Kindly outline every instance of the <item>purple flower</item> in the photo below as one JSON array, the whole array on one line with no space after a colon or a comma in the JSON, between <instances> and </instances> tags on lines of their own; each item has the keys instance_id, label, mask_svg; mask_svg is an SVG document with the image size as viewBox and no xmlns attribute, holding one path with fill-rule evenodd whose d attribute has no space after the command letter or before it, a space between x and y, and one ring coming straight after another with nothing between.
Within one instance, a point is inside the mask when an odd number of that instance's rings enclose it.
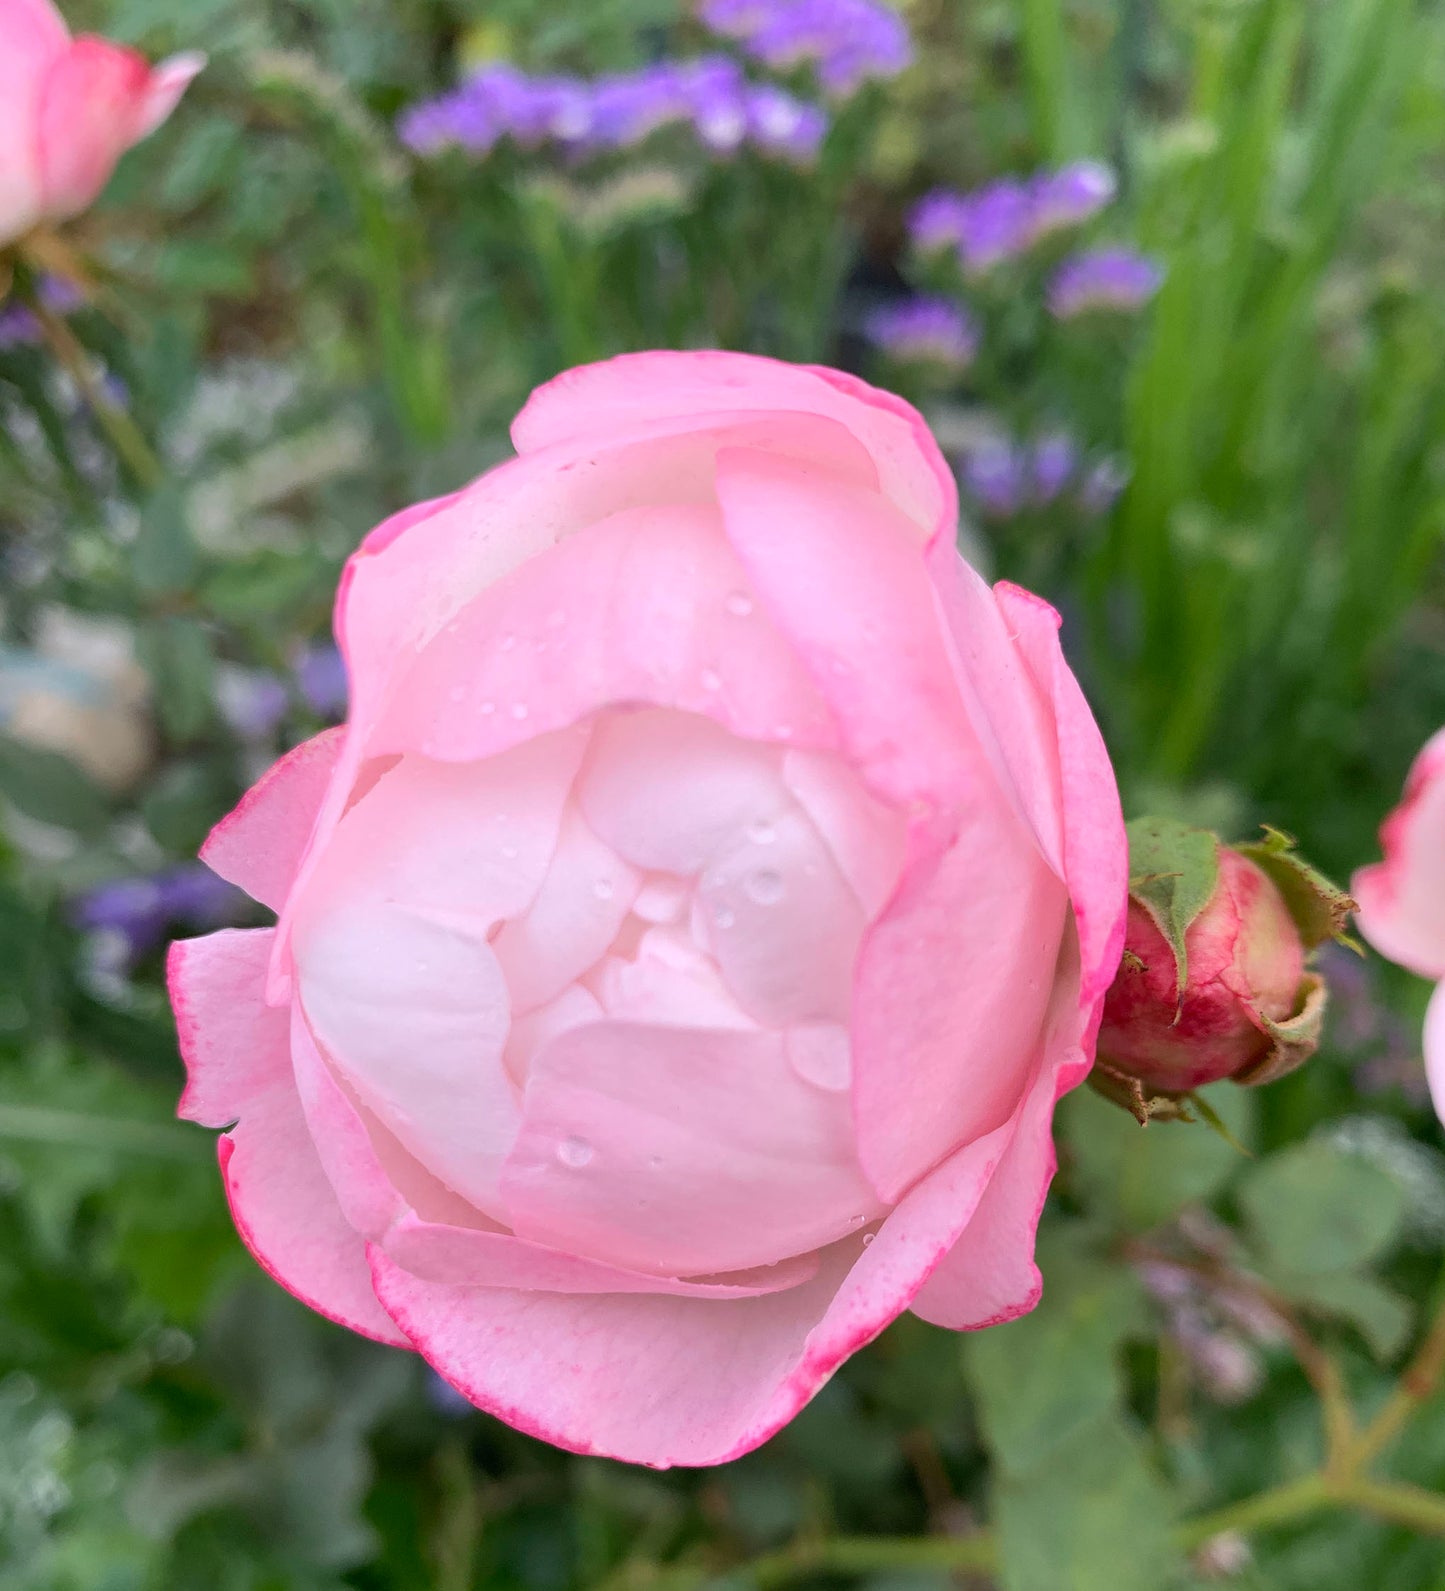
<instances>
[{"instance_id":1,"label":"purple flower","mask_svg":"<svg viewBox=\"0 0 1445 1591\"><path fill-rule=\"evenodd\" d=\"M302 696L315 713L322 718L339 720L345 716L350 696L345 662L338 648L333 643L317 643L305 649L296 661L295 677Z\"/></svg>"},{"instance_id":2,"label":"purple flower","mask_svg":"<svg viewBox=\"0 0 1445 1591\"><path fill-rule=\"evenodd\" d=\"M0 305L0 351L20 346L39 344L43 339L41 327L34 314L25 304ZM47 275L41 279L37 289L42 302L56 314L68 314L83 306L85 299L78 286L64 278Z\"/></svg>"},{"instance_id":3,"label":"purple flower","mask_svg":"<svg viewBox=\"0 0 1445 1591\"><path fill-rule=\"evenodd\" d=\"M894 10L873 0L704 0L700 17L714 33L736 40L752 58L774 70L785 71L807 64L815 65L820 82L829 92L843 97L854 93L867 79L893 77L911 62L912 50L907 28Z\"/></svg>"},{"instance_id":4,"label":"purple flower","mask_svg":"<svg viewBox=\"0 0 1445 1591\"><path fill-rule=\"evenodd\" d=\"M1076 227L1093 218L1112 202L1117 192L1117 178L1111 168L1099 162L1081 161L1036 176L1031 185L1031 199L1033 210L1033 239L1037 241L1058 232Z\"/></svg>"},{"instance_id":5,"label":"purple flower","mask_svg":"<svg viewBox=\"0 0 1445 1591\"><path fill-rule=\"evenodd\" d=\"M242 740L264 741L272 736L286 715L289 702L286 686L281 679L265 671L239 668L225 668L219 674L216 687L217 703L222 719Z\"/></svg>"},{"instance_id":6,"label":"purple flower","mask_svg":"<svg viewBox=\"0 0 1445 1591\"><path fill-rule=\"evenodd\" d=\"M959 372L973 362L979 346L979 332L974 322L961 307L947 299L921 296L881 306L868 316L863 327L868 340L897 360L930 364Z\"/></svg>"},{"instance_id":7,"label":"purple flower","mask_svg":"<svg viewBox=\"0 0 1445 1591\"><path fill-rule=\"evenodd\" d=\"M1033 242L1033 205L1028 187L1011 179L1002 179L968 195L961 218L960 255L965 270L972 275L983 274L1000 264L1024 254Z\"/></svg>"},{"instance_id":8,"label":"purple flower","mask_svg":"<svg viewBox=\"0 0 1445 1591\"><path fill-rule=\"evenodd\" d=\"M1029 493L1029 461L1025 452L1006 440L998 439L983 444L971 450L963 460L963 476L965 487L982 512L989 518L1004 519L1017 514L1027 501Z\"/></svg>"},{"instance_id":9,"label":"purple flower","mask_svg":"<svg viewBox=\"0 0 1445 1591\"><path fill-rule=\"evenodd\" d=\"M1162 283L1163 273L1154 261L1129 249L1114 247L1080 253L1067 260L1054 275L1048 290L1049 309L1057 319L1068 320L1092 311L1129 311L1139 308L1152 298Z\"/></svg>"},{"instance_id":10,"label":"purple flower","mask_svg":"<svg viewBox=\"0 0 1445 1591\"><path fill-rule=\"evenodd\" d=\"M928 253L956 250L962 246L966 220L968 201L964 195L948 190L934 190L921 199L912 207L907 220L907 228L912 245L921 252Z\"/></svg>"},{"instance_id":11,"label":"purple flower","mask_svg":"<svg viewBox=\"0 0 1445 1591\"><path fill-rule=\"evenodd\" d=\"M158 946L174 923L201 929L214 928L234 919L246 902L243 893L198 862L188 862L147 876L114 880L91 889L72 904L71 916L77 927L92 933L118 937L128 963L133 963Z\"/></svg>"},{"instance_id":12,"label":"purple flower","mask_svg":"<svg viewBox=\"0 0 1445 1591\"><path fill-rule=\"evenodd\" d=\"M749 88L745 101L748 141L754 148L805 165L816 159L828 130L828 117L820 107L807 103L771 84Z\"/></svg>"},{"instance_id":13,"label":"purple flower","mask_svg":"<svg viewBox=\"0 0 1445 1591\"><path fill-rule=\"evenodd\" d=\"M1046 505L1056 501L1074 477L1079 464L1079 451L1073 439L1064 433L1055 433L1036 440L1030 451L1031 497L1035 504Z\"/></svg>"}]
</instances>

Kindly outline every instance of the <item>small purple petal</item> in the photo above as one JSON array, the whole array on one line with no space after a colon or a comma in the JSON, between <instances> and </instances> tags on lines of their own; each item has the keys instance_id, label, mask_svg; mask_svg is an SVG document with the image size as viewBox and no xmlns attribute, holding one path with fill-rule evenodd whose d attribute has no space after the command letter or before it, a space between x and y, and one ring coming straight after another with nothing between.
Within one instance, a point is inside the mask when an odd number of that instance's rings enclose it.
<instances>
[{"instance_id":1,"label":"small purple petal","mask_svg":"<svg viewBox=\"0 0 1445 1591\"><path fill-rule=\"evenodd\" d=\"M1028 497L1029 481L1028 459L1025 453L1007 441L998 440L986 443L972 450L963 461L964 484L982 512L990 518L1008 518L1020 511Z\"/></svg>"},{"instance_id":2,"label":"small purple petal","mask_svg":"<svg viewBox=\"0 0 1445 1591\"><path fill-rule=\"evenodd\" d=\"M1154 261L1136 252L1123 248L1104 248L1075 255L1059 268L1048 287L1048 300L1051 313L1060 320L1068 320L1091 311L1130 311L1140 308L1154 296L1163 281L1163 272Z\"/></svg>"},{"instance_id":3,"label":"small purple petal","mask_svg":"<svg viewBox=\"0 0 1445 1591\"><path fill-rule=\"evenodd\" d=\"M748 89L745 100L749 143L767 153L777 154L800 164L808 164L816 158L828 131L828 117L819 107L800 100L783 90L769 84Z\"/></svg>"},{"instance_id":4,"label":"small purple petal","mask_svg":"<svg viewBox=\"0 0 1445 1591\"><path fill-rule=\"evenodd\" d=\"M912 207L907 220L907 228L912 245L921 252L931 253L961 249L965 229L968 200L964 195L948 190L936 190L926 195Z\"/></svg>"},{"instance_id":5,"label":"small purple petal","mask_svg":"<svg viewBox=\"0 0 1445 1591\"><path fill-rule=\"evenodd\" d=\"M345 664L339 649L332 643L318 643L307 648L299 657L295 666L295 677L302 696L315 713L322 718L338 720L345 716L349 698L349 688Z\"/></svg>"},{"instance_id":6,"label":"small purple petal","mask_svg":"<svg viewBox=\"0 0 1445 1591\"><path fill-rule=\"evenodd\" d=\"M1046 505L1055 501L1073 479L1079 464L1079 454L1077 446L1071 437L1061 432L1037 440L1031 451L1032 499L1036 504Z\"/></svg>"},{"instance_id":7,"label":"small purple petal","mask_svg":"<svg viewBox=\"0 0 1445 1591\"><path fill-rule=\"evenodd\" d=\"M1091 219L1112 203L1117 193L1117 179L1112 168L1100 162L1080 161L1037 176L1031 185L1033 208L1033 236L1036 241L1061 231L1079 226Z\"/></svg>"},{"instance_id":8,"label":"small purple petal","mask_svg":"<svg viewBox=\"0 0 1445 1591\"><path fill-rule=\"evenodd\" d=\"M970 315L950 300L922 296L882 306L871 313L863 324L866 339L897 360L940 366L955 371L966 369L977 355L980 334Z\"/></svg>"},{"instance_id":9,"label":"small purple petal","mask_svg":"<svg viewBox=\"0 0 1445 1591\"><path fill-rule=\"evenodd\" d=\"M217 704L223 720L242 739L256 741L268 739L276 731L286 714L289 700L285 684L276 676L263 671L235 668L222 670L217 681Z\"/></svg>"},{"instance_id":10,"label":"small purple petal","mask_svg":"<svg viewBox=\"0 0 1445 1591\"><path fill-rule=\"evenodd\" d=\"M1033 240L1033 206L1029 190L1022 184L1011 179L1003 179L969 194L963 213L959 250L965 270L971 274L983 274L998 265L1026 253Z\"/></svg>"}]
</instances>

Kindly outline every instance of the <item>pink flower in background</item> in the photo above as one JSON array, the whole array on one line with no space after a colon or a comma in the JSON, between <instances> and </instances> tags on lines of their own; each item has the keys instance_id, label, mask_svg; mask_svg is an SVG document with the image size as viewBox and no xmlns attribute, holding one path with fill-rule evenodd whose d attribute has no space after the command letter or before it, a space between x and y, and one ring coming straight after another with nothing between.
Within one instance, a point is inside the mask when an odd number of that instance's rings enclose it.
<instances>
[{"instance_id":1,"label":"pink flower in background","mask_svg":"<svg viewBox=\"0 0 1445 1591\"><path fill-rule=\"evenodd\" d=\"M344 574L335 621L352 686L348 722L286 756L206 842L205 860L279 914L276 928L224 932L173 947L170 984L190 1079L180 1113L215 1128L236 1223L263 1267L321 1313L383 1341L413 1347L478 1406L549 1442L653 1465L718 1463L752 1449L794 1416L844 1359L905 1309L958 1330L1014 1318L1039 1298L1033 1232L1054 1167L1052 1107L1089 1069L1102 1000L1121 957L1128 860L1112 770L1044 602L1010 585L991 589L957 556L954 482L921 418L901 401L840 373L721 353L652 353L569 372L535 394L513 427L519 456L455 495L406 510L370 534Z\"/></svg>"},{"instance_id":2,"label":"pink flower in background","mask_svg":"<svg viewBox=\"0 0 1445 1591\"><path fill-rule=\"evenodd\" d=\"M1426 1070L1436 1111L1445 1121L1445 733L1443 729L1427 743L1411 770L1401 804L1389 816L1380 831L1384 860L1356 873L1350 890L1359 903L1356 922L1378 952L1421 976L1440 982L1427 1013L1424 1042Z\"/></svg>"},{"instance_id":3,"label":"pink flower in background","mask_svg":"<svg viewBox=\"0 0 1445 1591\"><path fill-rule=\"evenodd\" d=\"M121 155L163 123L205 61L203 56L179 55L153 68L135 51L89 34L72 39L62 17L47 0L0 0L0 247L12 242L43 221L63 220L86 208L100 193Z\"/></svg>"}]
</instances>

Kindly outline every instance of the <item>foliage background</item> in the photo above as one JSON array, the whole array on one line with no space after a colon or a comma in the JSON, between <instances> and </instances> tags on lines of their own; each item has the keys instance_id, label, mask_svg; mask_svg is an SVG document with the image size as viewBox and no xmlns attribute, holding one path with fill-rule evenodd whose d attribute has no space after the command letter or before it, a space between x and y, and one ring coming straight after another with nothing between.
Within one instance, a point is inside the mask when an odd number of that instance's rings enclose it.
<instances>
[{"instance_id":1,"label":"foliage background","mask_svg":"<svg viewBox=\"0 0 1445 1591\"><path fill-rule=\"evenodd\" d=\"M1252 1159L1197 1126L1136 1127L1091 1095L1069 1101L1042 1249L1046 1300L1028 1320L964 1340L905 1319L853 1361L793 1426L755 1455L715 1472L658 1474L555 1453L460 1405L417 1364L317 1321L258 1274L229 1227L207 1134L171 1121L180 1073L153 947L133 965L74 919L86 891L183 860L266 760L323 721L293 679L302 650L324 639L337 569L364 530L404 503L454 487L505 453L504 426L531 385L564 365L629 347L703 341L856 365L926 401L946 437L978 408L1064 404L1080 437L1128 457L1132 485L1102 524L1034 514L979 529L980 556L1050 596L1111 743L1130 810L1175 810L1240 836L1268 818L1338 873L1368 860L1413 751L1445 718L1445 10L1428 0L914 0L915 66L850 109L811 174L746 160L716 165L667 140L602 170L574 171L538 155L415 162L394 140L395 115L486 56L589 71L703 48L697 24L661 0L75 0L70 19L159 52L202 46L214 62L169 126L133 154L75 236L101 264L105 298L73 322L166 462L161 482L127 482L41 347L0 348L0 491L6 667L32 666L60 609L117 625L126 655L90 724L147 723L143 773L128 781L85 754L38 751L0 708L0 1586L7 1591L428 1591L779 1584L1150 1591L1231 1575L1244 1587L1433 1591L1445 1585L1439 1541L1349 1510L1326 1510L1253 1533L1245 1557L1178 1525L1313 1469L1323 1451L1319 1399L1255 1280L1330 1351L1361 1408L1378 1406L1432 1299L1445 1225L1445 1158L1418 1079L1423 986L1373 961L1341 962L1332 1035L1312 1066L1265 1092L1214 1098ZM858 335L868 307L903 286L902 216L915 195L1085 154L1114 161L1124 187L1111 227L1161 260L1166 285L1134 328L1075 345L1040 335L987 393L884 367ZM1388 1459L1396 1476L1445 1489L1445 1396L1428 1400ZM255 738L222 708L262 670L288 684L280 725ZM1000 1554L971 1580L930 1551L989 1520ZM876 1534L894 1543L873 1562L826 1544ZM1027 284L1009 281L987 312L1000 325Z\"/></svg>"}]
</instances>

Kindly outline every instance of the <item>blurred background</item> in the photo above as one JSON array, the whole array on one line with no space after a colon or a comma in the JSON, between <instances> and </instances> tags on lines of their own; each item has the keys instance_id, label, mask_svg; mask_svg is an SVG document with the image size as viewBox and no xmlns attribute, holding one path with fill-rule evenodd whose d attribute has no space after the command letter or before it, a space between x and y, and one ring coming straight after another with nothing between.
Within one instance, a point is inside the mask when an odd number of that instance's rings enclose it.
<instances>
[{"instance_id":1,"label":"blurred background","mask_svg":"<svg viewBox=\"0 0 1445 1591\"><path fill-rule=\"evenodd\" d=\"M1424 984L1339 951L1327 1045L1308 1068L1266 1091L1211 1096L1249 1156L1200 1126L1137 1126L1093 1095L1069 1099L1041 1251L1047 1294L1036 1316L966 1340L902 1319L764 1450L714 1472L656 1474L554 1452L472 1410L418 1364L315 1319L260 1274L230 1227L208 1134L172 1120L182 1074L160 977L166 939L256 918L192 858L207 829L279 752L345 713L346 681L328 629L337 571L366 530L400 506L457 486L506 454L505 426L532 386L565 366L634 347L719 345L847 366L921 404L960 476L970 557L1047 595L1115 756L1129 812L1170 811L1243 838L1267 819L1340 876L1369 859L1412 754L1445 716L1445 7L1430 0L769 0L69 0L69 21L160 53L203 47L213 62L166 128L127 157L101 203L67 233L95 270L87 294L38 278L66 346L13 299L0 312L0 1577L4 1591L486 1591L764 1586L1144 1591L1226 1582L1281 1591L1441 1591L1440 1544L1338 1512L1245 1538L1173 1528L1319 1462L1320 1412L1289 1341L1296 1318L1333 1349L1364 1407L1382 1398L1432 1299L1445 1229L1445 1163L1418 1056ZM1393 1466L1421 1486L1445 1487L1445 1396L1411 1424ZM998 1562L973 1577L934 1566L928 1547L994 1523ZM820 1544L875 1533L918 1549L821 1567Z\"/></svg>"}]
</instances>

